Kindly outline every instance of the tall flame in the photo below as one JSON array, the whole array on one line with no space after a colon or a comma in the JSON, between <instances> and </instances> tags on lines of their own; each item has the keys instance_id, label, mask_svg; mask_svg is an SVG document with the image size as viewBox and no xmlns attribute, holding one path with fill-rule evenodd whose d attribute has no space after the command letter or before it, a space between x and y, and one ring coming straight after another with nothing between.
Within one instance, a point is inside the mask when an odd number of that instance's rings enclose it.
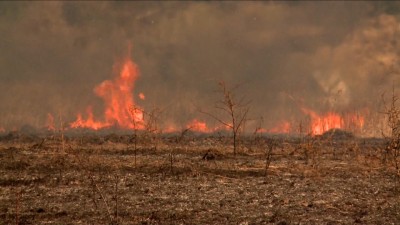
<instances>
[{"instance_id":1,"label":"tall flame","mask_svg":"<svg viewBox=\"0 0 400 225\"><path fill-rule=\"evenodd\" d=\"M127 129L144 129L144 111L136 105L133 96L133 91L135 83L139 76L138 66L130 59L130 55L127 56L121 65L119 73L111 80L104 81L94 88L94 93L98 96L103 99L105 105L104 114L104 121L95 120L91 105L88 106L85 119L79 112L75 121L70 124L70 128L88 128L96 130L103 128L114 126ZM364 124L364 118L358 115L348 114L343 117L333 112L329 112L325 114L321 115L299 104L301 111L310 117L310 133L313 135L319 135L331 129L341 129L362 128ZM219 130L231 130L230 126L222 125L212 128L208 127L205 122L195 119L188 123L186 127L195 131L207 133ZM273 133L289 133L292 129L293 125L285 120L267 131ZM50 113L48 116L48 129L54 129L54 119ZM138 96L141 100L145 100L145 95L139 92ZM171 128L165 130L176 130Z\"/></svg>"},{"instance_id":2,"label":"tall flame","mask_svg":"<svg viewBox=\"0 0 400 225\"><path fill-rule=\"evenodd\" d=\"M143 110L130 110L133 108L137 109L138 108L135 104L133 97L133 91L135 82L139 76L139 72L136 64L128 56L124 61L118 75L112 80L106 80L94 88L94 93L98 96L103 99L105 106L104 116L105 120L103 121L97 121L94 117L91 106L88 107L87 112L87 120L83 119L82 114L78 114L76 120L69 125L73 128L86 128L95 129L95 130L112 126L117 126L121 128L132 129L139 129L143 128Z\"/></svg>"}]
</instances>

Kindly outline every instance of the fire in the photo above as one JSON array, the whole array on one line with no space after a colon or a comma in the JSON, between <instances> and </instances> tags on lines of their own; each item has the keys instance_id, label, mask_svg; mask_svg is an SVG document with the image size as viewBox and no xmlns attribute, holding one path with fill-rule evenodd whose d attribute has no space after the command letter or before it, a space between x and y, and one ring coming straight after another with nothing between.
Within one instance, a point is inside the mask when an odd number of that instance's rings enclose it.
<instances>
[{"instance_id":1,"label":"fire","mask_svg":"<svg viewBox=\"0 0 400 225\"><path fill-rule=\"evenodd\" d=\"M351 114L350 116L349 114L347 119L349 122L349 127L354 126L356 127L354 128L360 128L364 127L365 121L363 116L356 114Z\"/></svg>"},{"instance_id":2,"label":"fire","mask_svg":"<svg viewBox=\"0 0 400 225\"><path fill-rule=\"evenodd\" d=\"M90 105L87 109L87 118L85 121L82 117L82 114L78 113L76 121L70 124L71 128L88 128L92 129L97 130L102 128L111 126L113 124L108 124L103 122L99 122L94 120L94 116L92 111L92 107Z\"/></svg>"},{"instance_id":3,"label":"fire","mask_svg":"<svg viewBox=\"0 0 400 225\"><path fill-rule=\"evenodd\" d=\"M113 126L117 126L121 128L132 129L143 129L143 110L136 110L140 108L136 106L132 95L135 82L139 76L138 66L128 57L126 57L121 67L118 75L112 80L106 80L94 88L94 91L96 95L103 99L105 106L104 115L105 121L99 121L94 118L91 105L88 107L86 119L83 119L82 114L78 114L76 120L69 125L73 128L82 128L99 129ZM144 94L142 92L140 96L144 98ZM135 108L135 110L130 109Z\"/></svg>"},{"instance_id":4,"label":"fire","mask_svg":"<svg viewBox=\"0 0 400 225\"><path fill-rule=\"evenodd\" d=\"M319 135L331 129L336 129L334 128L340 129L344 128L344 122L342 118L338 115L334 113L330 112L325 115L318 117L313 118L312 120L311 127L313 136L314 135Z\"/></svg>"},{"instance_id":5,"label":"fire","mask_svg":"<svg viewBox=\"0 0 400 225\"><path fill-rule=\"evenodd\" d=\"M175 126L174 124L169 124L165 126L163 130L163 132L168 133L173 133L178 131L178 130Z\"/></svg>"},{"instance_id":6,"label":"fire","mask_svg":"<svg viewBox=\"0 0 400 225\"><path fill-rule=\"evenodd\" d=\"M310 127L312 135L319 135L331 129L348 129L352 127L358 128L362 128L364 125L364 118L361 116L348 113L344 118L337 114L333 112L329 112L323 115L319 115L315 112L302 106L301 111L311 117L311 122Z\"/></svg>"},{"instance_id":7,"label":"fire","mask_svg":"<svg viewBox=\"0 0 400 225\"><path fill-rule=\"evenodd\" d=\"M269 131L263 128L259 128L257 129L256 129L255 133L257 134L261 134L266 133Z\"/></svg>"},{"instance_id":8,"label":"fire","mask_svg":"<svg viewBox=\"0 0 400 225\"><path fill-rule=\"evenodd\" d=\"M189 122L186 126L187 129L190 129L197 132L206 133L210 133L218 131L225 131L230 130L232 125L228 123L229 124L221 124L217 126L211 127L208 126L206 122L201 121L197 119L193 119L193 120Z\"/></svg>"},{"instance_id":9,"label":"fire","mask_svg":"<svg viewBox=\"0 0 400 225\"><path fill-rule=\"evenodd\" d=\"M55 127L54 118L52 114L50 113L48 113L47 116L46 126L49 131L55 131Z\"/></svg>"},{"instance_id":10,"label":"fire","mask_svg":"<svg viewBox=\"0 0 400 225\"><path fill-rule=\"evenodd\" d=\"M0 133L5 133L7 131L2 127L0 127Z\"/></svg>"},{"instance_id":11,"label":"fire","mask_svg":"<svg viewBox=\"0 0 400 225\"><path fill-rule=\"evenodd\" d=\"M211 131L208 128L206 123L201 121L199 121L196 119L192 120L189 124L188 122L187 128L189 128L194 131L205 133L207 133Z\"/></svg>"},{"instance_id":12,"label":"fire","mask_svg":"<svg viewBox=\"0 0 400 225\"><path fill-rule=\"evenodd\" d=\"M288 121L285 121L278 123L276 126L270 129L269 130L270 133L289 133L291 129L291 125Z\"/></svg>"},{"instance_id":13,"label":"fire","mask_svg":"<svg viewBox=\"0 0 400 225\"><path fill-rule=\"evenodd\" d=\"M78 114L76 120L70 124L70 128L87 128L96 130L113 126L126 129L144 129L144 110L135 104L133 93L135 83L139 76L139 71L137 65L132 61L129 55L119 64L119 71L113 79L104 81L94 88L94 93L104 101L105 108L103 116L105 120L96 120L91 106L87 107L86 115ZM343 117L333 112L329 112L321 115L307 108L300 105L301 111L310 117L309 129L312 135L319 135L331 129L345 129L354 128L358 129L364 127L364 117L353 114L348 114ZM197 119L193 119L186 126L194 131L208 133L220 130L231 130L231 125L227 124L218 126L213 128L208 127L206 123ZM289 133L292 129L292 124L287 121L283 121L267 131L271 133ZM50 131L55 129L53 115L48 114L47 126ZM140 100L145 100L144 92L137 94ZM166 128L167 131L177 129Z\"/></svg>"}]
</instances>

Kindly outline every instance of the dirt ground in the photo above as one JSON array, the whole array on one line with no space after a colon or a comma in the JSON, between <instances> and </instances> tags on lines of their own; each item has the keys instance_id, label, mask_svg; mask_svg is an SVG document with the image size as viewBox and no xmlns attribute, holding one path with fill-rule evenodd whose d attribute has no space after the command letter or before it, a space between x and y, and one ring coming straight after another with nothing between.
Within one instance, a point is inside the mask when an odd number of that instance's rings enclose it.
<instances>
[{"instance_id":1,"label":"dirt ground","mask_svg":"<svg viewBox=\"0 0 400 225\"><path fill-rule=\"evenodd\" d=\"M272 137L245 138L235 157L229 139L221 137L191 136L181 138L170 136L154 139L137 139L136 144L130 135L85 135L66 138L63 143L58 135L41 137L16 134L10 134L0 138L0 224L281 224L400 224L400 183L393 168L389 157L383 150L385 144L383 140L342 137L338 139ZM267 160L268 146L272 146L272 153Z\"/></svg>"}]
</instances>

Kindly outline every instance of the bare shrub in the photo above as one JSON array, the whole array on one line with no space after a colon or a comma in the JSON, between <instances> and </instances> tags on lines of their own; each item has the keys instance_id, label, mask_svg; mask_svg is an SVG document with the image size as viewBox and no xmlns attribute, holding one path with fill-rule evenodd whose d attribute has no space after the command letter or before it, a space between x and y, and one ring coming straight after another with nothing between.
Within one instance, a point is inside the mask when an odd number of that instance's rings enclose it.
<instances>
[{"instance_id":1,"label":"bare shrub","mask_svg":"<svg viewBox=\"0 0 400 225\"><path fill-rule=\"evenodd\" d=\"M134 156L134 165L136 169L137 163L137 154L139 139L141 139L143 144L145 144L148 142L155 145L151 147L156 151L158 146L159 141L159 137L163 133L159 127L159 122L162 112L159 108L155 108L149 111L148 112L138 107L133 106L129 109L132 116L132 122L134 126L133 128L134 134L133 132ZM142 121L136 121L135 115L139 113L143 115ZM143 130L139 136L139 128ZM129 150L129 143L128 148Z\"/></svg>"},{"instance_id":2,"label":"bare shrub","mask_svg":"<svg viewBox=\"0 0 400 225\"><path fill-rule=\"evenodd\" d=\"M143 110L134 106L130 108L130 112L132 116L132 122L134 126L133 128L134 132L133 136L134 142L134 166L136 169L137 165L137 154L138 136L138 131L139 127L138 120L137 122L135 116L138 112L142 112ZM128 147L129 149L129 145L128 143Z\"/></svg>"},{"instance_id":3,"label":"bare shrub","mask_svg":"<svg viewBox=\"0 0 400 225\"><path fill-rule=\"evenodd\" d=\"M64 135L65 125L66 125L63 121L62 116L60 111L59 118L60 127L59 129L61 140L61 145L63 154L65 151L65 142L64 138L65 140Z\"/></svg>"},{"instance_id":4,"label":"bare shrub","mask_svg":"<svg viewBox=\"0 0 400 225\"><path fill-rule=\"evenodd\" d=\"M248 141L246 142L245 142L247 149L251 151L256 150L261 147L264 141L262 131L261 133L262 129L263 121L264 121L263 117L260 117L253 132L252 133L249 137Z\"/></svg>"},{"instance_id":5,"label":"bare shrub","mask_svg":"<svg viewBox=\"0 0 400 225\"><path fill-rule=\"evenodd\" d=\"M144 127L145 134L143 135L145 140L149 141L155 145L153 147L156 151L158 146L159 140L160 135L161 137L162 132L159 126L160 118L162 114L163 111L159 108L155 108L149 111L142 111L143 115Z\"/></svg>"},{"instance_id":6,"label":"bare shrub","mask_svg":"<svg viewBox=\"0 0 400 225\"><path fill-rule=\"evenodd\" d=\"M314 137L312 135L312 131L310 130L305 130L303 124L303 122L300 122L299 125L300 142L296 145L292 153L289 154L295 154L293 153L298 152L303 155L304 161L305 159L305 164L309 164L313 167L315 167L319 164L318 159L319 154L321 150L317 148L318 140Z\"/></svg>"},{"instance_id":7,"label":"bare shrub","mask_svg":"<svg viewBox=\"0 0 400 225\"><path fill-rule=\"evenodd\" d=\"M266 141L265 156L265 175L267 178L268 170L269 169L272 159L273 153L278 145L278 141L274 138L271 138Z\"/></svg>"},{"instance_id":8,"label":"bare shrub","mask_svg":"<svg viewBox=\"0 0 400 225\"><path fill-rule=\"evenodd\" d=\"M384 113L387 118L387 124L389 127L391 132L390 132L389 136L383 135L388 141L387 145L384 151L383 160L384 163L388 162L394 167L396 174L396 178L399 183L400 179L400 108L398 104L399 97L395 93L394 86L392 92L389 105L385 100L384 93L382 96L382 100L384 104L385 109Z\"/></svg>"},{"instance_id":9,"label":"bare shrub","mask_svg":"<svg viewBox=\"0 0 400 225\"><path fill-rule=\"evenodd\" d=\"M176 143L182 143L186 136L188 136L189 133L192 128L193 130L193 126L189 126L189 127L184 128L183 127L179 133L180 134L176 136Z\"/></svg>"},{"instance_id":10,"label":"bare shrub","mask_svg":"<svg viewBox=\"0 0 400 225\"><path fill-rule=\"evenodd\" d=\"M70 154L75 158L78 163L80 172L81 170L89 182L89 187L91 191L89 198L91 198L96 210L100 210L99 204L97 203L98 199L101 199L110 225L119 225L119 214L118 216L119 204L118 200L119 198L119 192L118 188L119 182L119 176L116 174L114 174L115 183L113 196L110 198L115 200L113 206L109 197L100 185L99 186L100 180L95 178L97 177L93 168L100 162L94 162L92 158L88 157L84 157L78 153ZM105 212L99 212L103 214ZM101 173L100 170L99 168L99 173ZM98 195L99 197L95 196Z\"/></svg>"},{"instance_id":11,"label":"bare shrub","mask_svg":"<svg viewBox=\"0 0 400 225\"><path fill-rule=\"evenodd\" d=\"M239 99L237 99L234 92L239 86L239 85L232 88L228 88L224 81L220 81L218 84L219 88L219 92L222 96L222 99L216 102L215 108L223 113L228 119L223 119L209 112L201 111L203 113L210 116L226 127L231 131L233 140L233 152L235 156L237 152L238 143L240 132L244 125L248 113L250 108L249 106L250 102L246 101L243 96Z\"/></svg>"}]
</instances>

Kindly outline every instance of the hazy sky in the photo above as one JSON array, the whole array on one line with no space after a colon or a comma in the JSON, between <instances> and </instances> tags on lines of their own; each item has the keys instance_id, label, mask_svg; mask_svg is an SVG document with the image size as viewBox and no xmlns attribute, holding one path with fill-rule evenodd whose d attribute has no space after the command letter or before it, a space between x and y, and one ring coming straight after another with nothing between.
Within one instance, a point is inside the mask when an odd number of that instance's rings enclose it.
<instances>
[{"instance_id":1,"label":"hazy sky","mask_svg":"<svg viewBox=\"0 0 400 225\"><path fill-rule=\"evenodd\" d=\"M188 2L184 1L168 2L91 2L60 2L46 1L42 2L0 2L0 85L2 92L0 96L0 126L6 127L19 126L26 124L40 127L45 124L47 113L57 114L61 111L66 121L73 121L78 112L84 112L88 105L92 105L97 118L102 119L103 103L92 91L95 86L113 76L113 65L127 55L128 43L132 43L132 58L139 68L140 74L134 93L136 102L144 108L158 107L165 108L165 121L178 124L183 124L196 117L209 120L196 109L212 109L216 96L216 80L224 80L229 84L243 84L236 94L244 95L252 101L251 117L264 117L266 127L273 126L278 120L300 118L304 116L292 98L320 113L332 110L340 112L367 108L377 111L380 95L394 84L400 89L399 69L400 33L400 2L347 2L343 1L271 2ZM143 102L137 96L141 91L147 96Z\"/></svg>"}]
</instances>

